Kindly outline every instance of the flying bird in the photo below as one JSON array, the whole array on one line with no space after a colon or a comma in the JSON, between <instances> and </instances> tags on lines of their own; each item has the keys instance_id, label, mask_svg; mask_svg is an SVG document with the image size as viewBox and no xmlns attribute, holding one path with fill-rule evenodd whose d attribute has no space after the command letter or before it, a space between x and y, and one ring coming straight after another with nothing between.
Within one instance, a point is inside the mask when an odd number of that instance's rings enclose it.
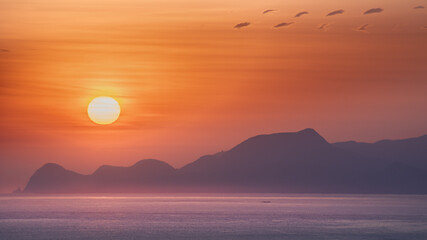
<instances>
[{"instance_id":1,"label":"flying bird","mask_svg":"<svg viewBox=\"0 0 427 240\"><path fill-rule=\"evenodd\" d=\"M245 27L250 25L250 22L243 22L241 23L240 23L234 26L234 28L241 29L239 28Z\"/></svg>"},{"instance_id":2,"label":"flying bird","mask_svg":"<svg viewBox=\"0 0 427 240\"><path fill-rule=\"evenodd\" d=\"M268 12L278 11L275 9L268 9L264 11L263 10L263 14L270 13Z\"/></svg>"},{"instance_id":3,"label":"flying bird","mask_svg":"<svg viewBox=\"0 0 427 240\"><path fill-rule=\"evenodd\" d=\"M292 22L288 22L290 23L285 22L281 22L283 23L280 23L274 26L276 28L288 26L294 23Z\"/></svg>"},{"instance_id":4,"label":"flying bird","mask_svg":"<svg viewBox=\"0 0 427 240\"><path fill-rule=\"evenodd\" d=\"M309 14L309 12L305 11L301 12L300 12L295 15L295 17L299 17L306 14Z\"/></svg>"},{"instance_id":5,"label":"flying bird","mask_svg":"<svg viewBox=\"0 0 427 240\"><path fill-rule=\"evenodd\" d=\"M383 9L381 8L373 8L371 9L370 9L364 12L363 14L365 15L370 14L383 12Z\"/></svg>"},{"instance_id":6,"label":"flying bird","mask_svg":"<svg viewBox=\"0 0 427 240\"><path fill-rule=\"evenodd\" d=\"M334 11L333 11L327 14L326 16L332 16L340 14L343 14L344 12L344 10L342 9Z\"/></svg>"},{"instance_id":7,"label":"flying bird","mask_svg":"<svg viewBox=\"0 0 427 240\"><path fill-rule=\"evenodd\" d=\"M362 31L365 31L367 28L369 24L365 24L361 26L356 30Z\"/></svg>"},{"instance_id":8,"label":"flying bird","mask_svg":"<svg viewBox=\"0 0 427 240\"><path fill-rule=\"evenodd\" d=\"M421 5L417 6L416 6L412 9L424 9L425 7Z\"/></svg>"}]
</instances>

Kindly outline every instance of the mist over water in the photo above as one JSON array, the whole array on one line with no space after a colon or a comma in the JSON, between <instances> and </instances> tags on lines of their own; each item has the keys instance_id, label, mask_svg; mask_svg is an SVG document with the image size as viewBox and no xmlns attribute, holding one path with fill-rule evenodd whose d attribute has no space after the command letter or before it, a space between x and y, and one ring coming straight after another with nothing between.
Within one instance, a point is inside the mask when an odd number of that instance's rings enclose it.
<instances>
[{"instance_id":1,"label":"mist over water","mask_svg":"<svg viewBox=\"0 0 427 240\"><path fill-rule=\"evenodd\" d=\"M267 195L235 195L228 194L224 195L159 195L155 196L145 195L110 195L106 196L96 195L33 196L8 196L0 197L0 239L213 239L366 239L427 239L427 196L409 195Z\"/></svg>"}]
</instances>

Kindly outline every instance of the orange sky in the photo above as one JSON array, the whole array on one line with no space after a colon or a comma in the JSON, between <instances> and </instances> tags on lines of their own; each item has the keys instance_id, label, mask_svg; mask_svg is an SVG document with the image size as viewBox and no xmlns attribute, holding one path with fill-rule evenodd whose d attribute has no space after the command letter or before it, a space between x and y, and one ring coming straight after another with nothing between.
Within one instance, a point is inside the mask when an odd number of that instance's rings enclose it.
<instances>
[{"instance_id":1,"label":"orange sky","mask_svg":"<svg viewBox=\"0 0 427 240\"><path fill-rule=\"evenodd\" d=\"M178 168L202 155L226 149L255 134L301 130L310 126L332 142L345 140L374 141L379 139L412 137L427 133L427 9L412 9L419 5L427 7L427 0L375 0L349 1L327 0L278 1L174 0L106 0L101 2L93 0L0 0L0 153L0 193L25 184L32 172L46 162L55 162L73 170L89 174L102 164L129 165L143 158L158 158ZM115 125L97 126L89 120L85 109L92 98L102 95L114 97L121 104L122 113ZM382 13L362 15L365 10L379 7L384 9ZM326 17L326 13L343 8L344 14ZM232 29L239 22L251 22L247 28ZM295 22L288 27L272 28L280 22ZM310 13L299 18L293 16L302 10ZM364 24L369 24L365 32L356 30ZM279 10L264 15L266 8ZM323 31L317 28L323 24L327 24Z\"/></svg>"}]
</instances>

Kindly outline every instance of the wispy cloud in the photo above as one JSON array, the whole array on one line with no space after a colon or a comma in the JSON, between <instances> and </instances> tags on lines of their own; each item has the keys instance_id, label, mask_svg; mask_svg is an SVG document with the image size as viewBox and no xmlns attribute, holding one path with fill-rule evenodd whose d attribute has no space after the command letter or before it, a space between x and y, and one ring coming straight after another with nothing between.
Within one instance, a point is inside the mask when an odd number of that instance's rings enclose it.
<instances>
[{"instance_id":1,"label":"wispy cloud","mask_svg":"<svg viewBox=\"0 0 427 240\"><path fill-rule=\"evenodd\" d=\"M366 30L369 25L370 24L365 24L357 28L358 31L366 31Z\"/></svg>"},{"instance_id":2,"label":"wispy cloud","mask_svg":"<svg viewBox=\"0 0 427 240\"><path fill-rule=\"evenodd\" d=\"M243 22L241 23L240 23L234 26L234 28L240 29L240 28L248 26L252 23L248 22Z\"/></svg>"},{"instance_id":3,"label":"wispy cloud","mask_svg":"<svg viewBox=\"0 0 427 240\"><path fill-rule=\"evenodd\" d=\"M332 16L340 14L343 14L344 12L344 10L342 9L338 10L336 10L331 12L326 15L327 16Z\"/></svg>"},{"instance_id":4,"label":"wispy cloud","mask_svg":"<svg viewBox=\"0 0 427 240\"><path fill-rule=\"evenodd\" d=\"M294 23L292 22L284 22L280 23L274 26L276 28L288 26Z\"/></svg>"},{"instance_id":5,"label":"wispy cloud","mask_svg":"<svg viewBox=\"0 0 427 240\"><path fill-rule=\"evenodd\" d=\"M263 10L263 14L270 13L268 12L278 11L275 9L268 9L264 11Z\"/></svg>"},{"instance_id":6,"label":"wispy cloud","mask_svg":"<svg viewBox=\"0 0 427 240\"><path fill-rule=\"evenodd\" d=\"M295 17L299 17L306 14L309 14L309 12L305 11L301 12L300 12L295 15Z\"/></svg>"},{"instance_id":7,"label":"wispy cloud","mask_svg":"<svg viewBox=\"0 0 427 240\"><path fill-rule=\"evenodd\" d=\"M383 9L381 8L374 8L370 9L364 12L363 14L366 15L375 13L379 13L383 12Z\"/></svg>"},{"instance_id":8,"label":"wispy cloud","mask_svg":"<svg viewBox=\"0 0 427 240\"><path fill-rule=\"evenodd\" d=\"M0 52L9 52L9 50L7 49L0 49Z\"/></svg>"},{"instance_id":9,"label":"wispy cloud","mask_svg":"<svg viewBox=\"0 0 427 240\"><path fill-rule=\"evenodd\" d=\"M425 7L421 5L417 5L419 6L416 6L412 9L424 9Z\"/></svg>"},{"instance_id":10,"label":"wispy cloud","mask_svg":"<svg viewBox=\"0 0 427 240\"><path fill-rule=\"evenodd\" d=\"M327 24L323 24L319 26L318 29L319 30L325 31L329 25Z\"/></svg>"}]
</instances>

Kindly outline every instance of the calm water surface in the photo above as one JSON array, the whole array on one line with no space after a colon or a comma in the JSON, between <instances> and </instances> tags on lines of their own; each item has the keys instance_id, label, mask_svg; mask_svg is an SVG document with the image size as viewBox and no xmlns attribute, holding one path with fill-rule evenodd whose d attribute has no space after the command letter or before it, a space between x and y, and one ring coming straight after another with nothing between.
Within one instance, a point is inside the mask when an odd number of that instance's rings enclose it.
<instances>
[{"instance_id":1,"label":"calm water surface","mask_svg":"<svg viewBox=\"0 0 427 240\"><path fill-rule=\"evenodd\" d=\"M427 239L427 196L403 195L229 195L214 196L202 195L153 196L141 195L124 196L114 195L105 196L87 195L85 196L64 196L0 197L0 239L154 239L250 239L335 239L339 240L356 239L390 239Z\"/></svg>"}]
</instances>

